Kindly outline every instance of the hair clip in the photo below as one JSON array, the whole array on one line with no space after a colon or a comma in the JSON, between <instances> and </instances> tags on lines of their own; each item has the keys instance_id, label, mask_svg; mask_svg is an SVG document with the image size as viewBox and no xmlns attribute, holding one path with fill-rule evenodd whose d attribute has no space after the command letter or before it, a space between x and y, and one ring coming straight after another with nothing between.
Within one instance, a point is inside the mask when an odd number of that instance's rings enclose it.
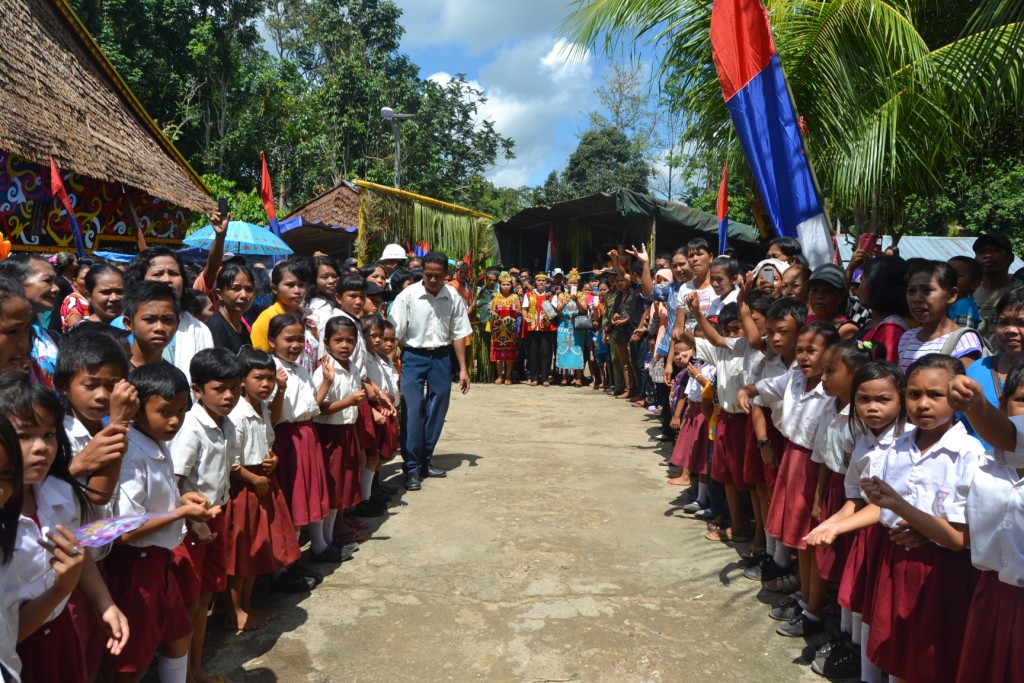
<instances>
[{"instance_id":1,"label":"hair clip","mask_svg":"<svg viewBox=\"0 0 1024 683\"><path fill-rule=\"evenodd\" d=\"M872 350L874 345L871 341L857 341L857 348L860 350L868 350L868 351Z\"/></svg>"}]
</instances>

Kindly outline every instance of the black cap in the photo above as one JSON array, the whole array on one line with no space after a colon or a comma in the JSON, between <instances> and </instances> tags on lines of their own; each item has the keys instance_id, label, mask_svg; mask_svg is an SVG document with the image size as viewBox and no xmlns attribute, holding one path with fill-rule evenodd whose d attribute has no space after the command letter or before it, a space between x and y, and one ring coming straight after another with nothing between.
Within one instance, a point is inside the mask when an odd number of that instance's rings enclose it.
<instances>
[{"instance_id":1,"label":"black cap","mask_svg":"<svg viewBox=\"0 0 1024 683\"><path fill-rule=\"evenodd\" d=\"M984 246L993 246L1003 250L1010 254L1013 254L1012 244L1007 236L1001 233L990 233L979 236L973 244L973 249L976 254Z\"/></svg>"},{"instance_id":2,"label":"black cap","mask_svg":"<svg viewBox=\"0 0 1024 683\"><path fill-rule=\"evenodd\" d=\"M343 268L352 268L358 266L358 261L355 257L350 257L345 259L343 263Z\"/></svg>"},{"instance_id":3,"label":"black cap","mask_svg":"<svg viewBox=\"0 0 1024 683\"><path fill-rule=\"evenodd\" d=\"M823 264L814 269L807 283L815 281L821 281L839 290L845 291L847 287L846 277L844 271L838 265L832 264Z\"/></svg>"},{"instance_id":4,"label":"black cap","mask_svg":"<svg viewBox=\"0 0 1024 683\"><path fill-rule=\"evenodd\" d=\"M384 294L384 290L375 282L371 281L367 281L366 296L381 296Z\"/></svg>"}]
</instances>

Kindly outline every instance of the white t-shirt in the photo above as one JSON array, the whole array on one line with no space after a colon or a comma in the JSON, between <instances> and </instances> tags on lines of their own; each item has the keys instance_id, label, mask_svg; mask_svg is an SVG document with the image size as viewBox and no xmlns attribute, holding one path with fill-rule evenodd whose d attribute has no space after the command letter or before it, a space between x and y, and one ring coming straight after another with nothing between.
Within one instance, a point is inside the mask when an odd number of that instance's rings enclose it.
<instances>
[{"instance_id":1,"label":"white t-shirt","mask_svg":"<svg viewBox=\"0 0 1024 683\"><path fill-rule=\"evenodd\" d=\"M736 413L741 412L737 406L736 395L744 387L743 364L743 357L734 355L733 351L727 348L719 348L702 338L696 338L695 355L714 364L718 381L717 399L722 410L729 413Z\"/></svg>"},{"instance_id":2,"label":"white t-shirt","mask_svg":"<svg viewBox=\"0 0 1024 683\"><path fill-rule=\"evenodd\" d=\"M809 449L813 448L821 413L828 398L820 382L811 390L807 391L807 379L798 368L793 368L786 373L776 377L762 379L755 384L759 394L763 396L769 405L776 403L780 404L776 424L785 438L799 446Z\"/></svg>"},{"instance_id":3,"label":"white t-shirt","mask_svg":"<svg viewBox=\"0 0 1024 683\"><path fill-rule=\"evenodd\" d=\"M696 322L690 314L685 302L688 295L692 293L697 292L699 296L699 301L700 309L706 317L716 296L714 289L709 285L703 289L698 289L694 286L692 281L682 284L676 295L676 301L677 317L680 311L685 315L687 329L691 331L695 328Z\"/></svg>"},{"instance_id":4,"label":"white t-shirt","mask_svg":"<svg viewBox=\"0 0 1024 683\"><path fill-rule=\"evenodd\" d=\"M878 435L871 431L858 437L851 452L851 457L847 466L845 482L845 493L847 499L855 499L859 498L868 502L860 486L860 480L865 477L870 468L871 458L877 458L879 453L884 453L891 445L896 436L896 423L892 424L885 431Z\"/></svg>"},{"instance_id":5,"label":"white t-shirt","mask_svg":"<svg viewBox=\"0 0 1024 683\"><path fill-rule=\"evenodd\" d=\"M114 498L114 514L118 516L152 513L168 513L178 508L181 504L173 462L164 443L155 441L132 426L128 433L128 448L122 461L119 482L119 488ZM129 543L133 546L144 547L154 546L172 550L182 543L185 533L184 520L167 525L154 533Z\"/></svg>"},{"instance_id":6,"label":"white t-shirt","mask_svg":"<svg viewBox=\"0 0 1024 683\"><path fill-rule=\"evenodd\" d=\"M233 456L232 467L241 467L260 466L271 450L274 438L269 408L266 402L261 402L259 414L246 398L242 398L228 417L234 427L236 438L236 445Z\"/></svg>"},{"instance_id":7,"label":"white t-shirt","mask_svg":"<svg viewBox=\"0 0 1024 683\"><path fill-rule=\"evenodd\" d=\"M275 363L278 368L283 368L288 376L283 403L280 422L302 422L311 419L319 414L319 408L316 401L316 388L308 371L300 364L287 362L275 356ZM275 386L274 396L278 388Z\"/></svg>"},{"instance_id":8,"label":"white t-shirt","mask_svg":"<svg viewBox=\"0 0 1024 683\"><path fill-rule=\"evenodd\" d=\"M819 419L818 427L811 460L824 465L831 471L840 474L846 473L850 455L854 447L854 440L849 426L850 414L850 404L846 405L843 409L837 412L837 401L833 396L826 404Z\"/></svg>"}]
</instances>

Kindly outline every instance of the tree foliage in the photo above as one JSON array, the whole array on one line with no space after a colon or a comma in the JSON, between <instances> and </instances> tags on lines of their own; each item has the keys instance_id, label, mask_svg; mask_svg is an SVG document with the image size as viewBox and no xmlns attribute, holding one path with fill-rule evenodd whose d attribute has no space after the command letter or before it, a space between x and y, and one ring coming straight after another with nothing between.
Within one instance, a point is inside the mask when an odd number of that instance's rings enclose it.
<instances>
[{"instance_id":1,"label":"tree foliage","mask_svg":"<svg viewBox=\"0 0 1024 683\"><path fill-rule=\"evenodd\" d=\"M244 193L259 184L259 150L266 150L278 200L283 206L294 206L333 187L343 178L359 178L390 185L393 181L394 136L379 114L384 105L415 117L401 123L401 163L403 188L455 203L492 200L501 195L483 177L498 158L514 159L513 142L479 114L486 97L459 74L444 84L420 78L419 68L401 50L401 10L390 0L71 0L73 6L147 109L197 170L235 181Z\"/></svg>"},{"instance_id":2,"label":"tree foliage","mask_svg":"<svg viewBox=\"0 0 1024 683\"><path fill-rule=\"evenodd\" d=\"M1018 114L1023 94L1021 90L1024 0L984 0L975 3L953 2L947 16L944 6L907 0L767 0L774 38L798 108L809 130L808 147L830 211L846 223L881 231L901 219L911 195L930 196L940 191L946 171L960 166L975 144L973 137L1010 112ZM666 91L689 118L683 141L689 151L698 155L710 152L740 162L738 143L730 138L731 125L713 64L709 33L712 3L687 0L577 0L565 27L569 37L584 47L603 46L608 53L635 40L654 42L666 53L661 75ZM739 163L730 163L733 172L742 170Z\"/></svg>"}]
</instances>

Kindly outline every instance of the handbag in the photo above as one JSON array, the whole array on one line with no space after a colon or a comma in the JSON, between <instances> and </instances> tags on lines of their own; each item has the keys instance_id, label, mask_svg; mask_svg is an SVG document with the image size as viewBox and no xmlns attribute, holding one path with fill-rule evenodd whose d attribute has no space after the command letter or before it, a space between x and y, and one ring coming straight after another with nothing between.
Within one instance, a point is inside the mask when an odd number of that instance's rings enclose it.
<instances>
[{"instance_id":1,"label":"handbag","mask_svg":"<svg viewBox=\"0 0 1024 683\"><path fill-rule=\"evenodd\" d=\"M578 315L574 321L574 330L579 331L592 331L594 328L593 321L588 315Z\"/></svg>"},{"instance_id":2,"label":"handbag","mask_svg":"<svg viewBox=\"0 0 1024 683\"><path fill-rule=\"evenodd\" d=\"M554 307L551 303L549 299L543 302L541 307L543 314L549 321L554 320L558 317L558 313Z\"/></svg>"}]
</instances>

